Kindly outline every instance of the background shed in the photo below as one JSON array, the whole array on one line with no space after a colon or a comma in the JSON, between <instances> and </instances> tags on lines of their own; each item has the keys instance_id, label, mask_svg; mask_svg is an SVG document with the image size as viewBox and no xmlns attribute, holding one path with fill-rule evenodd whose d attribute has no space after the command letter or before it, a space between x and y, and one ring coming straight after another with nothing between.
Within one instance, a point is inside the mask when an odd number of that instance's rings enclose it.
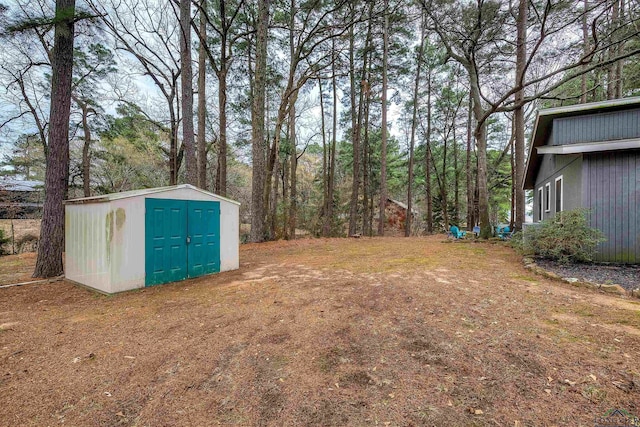
<instances>
[{"instance_id":1,"label":"background shed","mask_svg":"<svg viewBox=\"0 0 640 427\"><path fill-rule=\"evenodd\" d=\"M112 293L239 268L239 203L189 185L184 185L138 190L66 201L65 212L65 270L66 278L106 293Z\"/></svg>"}]
</instances>

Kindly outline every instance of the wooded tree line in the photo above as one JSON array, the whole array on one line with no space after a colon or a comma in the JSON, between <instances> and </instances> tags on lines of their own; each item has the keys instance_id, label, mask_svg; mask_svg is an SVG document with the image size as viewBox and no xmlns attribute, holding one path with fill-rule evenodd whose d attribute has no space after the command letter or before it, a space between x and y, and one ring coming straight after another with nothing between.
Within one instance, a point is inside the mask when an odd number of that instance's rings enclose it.
<instances>
[{"instance_id":1,"label":"wooded tree line","mask_svg":"<svg viewBox=\"0 0 640 427\"><path fill-rule=\"evenodd\" d=\"M5 172L45 180L46 196L37 277L62 273L63 198L186 182L243 202L243 221L251 224L250 241L295 237L297 228L322 236L384 235L387 198L405 201L408 207L405 235L440 231L452 224L470 228L480 224L483 238L489 236L491 225L509 219L516 228L524 221L526 205L522 182L525 164L527 131L536 108L629 96L638 93L639 11L637 2L629 0L516 1L390 0L310 0L82 0L15 0L0 7L4 48L0 54L0 79L3 83L0 135L11 148L5 156Z\"/></svg>"}]
</instances>

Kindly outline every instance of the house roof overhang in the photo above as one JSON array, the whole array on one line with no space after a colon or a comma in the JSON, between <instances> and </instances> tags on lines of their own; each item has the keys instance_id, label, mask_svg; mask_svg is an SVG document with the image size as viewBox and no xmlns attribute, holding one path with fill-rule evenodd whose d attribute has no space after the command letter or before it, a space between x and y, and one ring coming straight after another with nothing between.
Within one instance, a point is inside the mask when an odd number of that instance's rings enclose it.
<instances>
[{"instance_id":1,"label":"house roof overhang","mask_svg":"<svg viewBox=\"0 0 640 427\"><path fill-rule=\"evenodd\" d=\"M640 149L640 138L633 138L635 139L616 140L577 144L571 144L555 146L541 146L536 148L538 154L573 154L593 152L611 151L637 149Z\"/></svg>"},{"instance_id":2,"label":"house roof overhang","mask_svg":"<svg viewBox=\"0 0 640 427\"><path fill-rule=\"evenodd\" d=\"M540 160L540 154L567 154L600 151L622 150L632 148L637 148L637 140L606 141L601 142L548 147L543 145L548 139L553 121L555 119L577 116L619 111L640 107L640 96L628 98L582 104L539 110L537 114L531 139L523 184L523 189L534 189L535 179Z\"/></svg>"}]
</instances>

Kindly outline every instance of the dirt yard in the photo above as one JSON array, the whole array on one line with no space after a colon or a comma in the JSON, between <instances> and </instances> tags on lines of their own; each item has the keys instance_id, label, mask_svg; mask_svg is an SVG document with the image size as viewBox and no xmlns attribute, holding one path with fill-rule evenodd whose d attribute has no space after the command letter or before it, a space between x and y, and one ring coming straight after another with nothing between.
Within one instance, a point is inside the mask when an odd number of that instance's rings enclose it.
<instances>
[{"instance_id":1,"label":"dirt yard","mask_svg":"<svg viewBox=\"0 0 640 427\"><path fill-rule=\"evenodd\" d=\"M0 289L0 424L4 426L229 426L593 426L595 418L616 407L640 416L640 301L614 297L535 276L525 270L512 250L499 244L443 243L443 237L325 240L309 240L241 246L241 270L107 297L64 282ZM0 259L0 282L20 281L35 258L13 256Z\"/></svg>"}]
</instances>

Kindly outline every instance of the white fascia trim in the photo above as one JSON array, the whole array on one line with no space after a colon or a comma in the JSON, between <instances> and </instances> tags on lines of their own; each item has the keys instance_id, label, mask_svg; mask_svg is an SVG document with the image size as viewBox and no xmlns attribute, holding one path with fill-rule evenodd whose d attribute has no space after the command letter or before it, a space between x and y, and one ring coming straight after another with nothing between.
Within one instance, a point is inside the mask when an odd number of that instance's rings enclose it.
<instances>
[{"instance_id":1,"label":"white fascia trim","mask_svg":"<svg viewBox=\"0 0 640 427\"><path fill-rule=\"evenodd\" d=\"M608 151L635 149L640 149L640 138L636 138L632 139L619 140L611 141L597 142L578 144L571 144L555 146L544 146L536 147L538 154L573 154L589 152Z\"/></svg>"}]
</instances>

